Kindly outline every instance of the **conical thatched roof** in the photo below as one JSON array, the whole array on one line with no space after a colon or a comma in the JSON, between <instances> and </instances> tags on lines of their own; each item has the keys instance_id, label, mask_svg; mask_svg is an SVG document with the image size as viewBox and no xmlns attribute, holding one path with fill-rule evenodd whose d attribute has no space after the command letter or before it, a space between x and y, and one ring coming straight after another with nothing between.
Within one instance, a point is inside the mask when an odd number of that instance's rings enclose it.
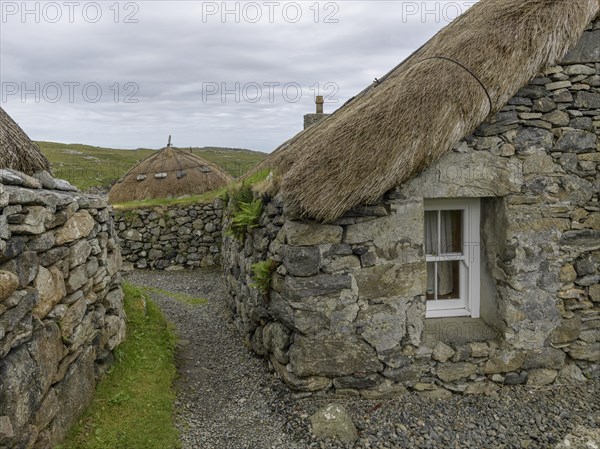
<instances>
[{"instance_id":1,"label":"conical thatched roof","mask_svg":"<svg viewBox=\"0 0 600 449\"><path fill-rule=\"evenodd\" d=\"M226 185L234 179L216 165L201 158L187 150L176 149L169 145L156 153L138 163L113 186L109 193L109 202L113 204L157 198L175 198L180 196L201 194Z\"/></svg>"},{"instance_id":2,"label":"conical thatched roof","mask_svg":"<svg viewBox=\"0 0 600 449\"><path fill-rule=\"evenodd\" d=\"M38 147L6 112L1 106L0 108L0 169L7 168L17 170L30 175L43 170L50 171L50 163L40 151Z\"/></svg>"},{"instance_id":3,"label":"conical thatched roof","mask_svg":"<svg viewBox=\"0 0 600 449\"><path fill-rule=\"evenodd\" d=\"M302 215L324 221L332 221L354 206L374 201L387 191L399 185L424 169L501 107L522 87L541 70L558 62L578 40L586 27L600 10L600 0L482 0L446 27L378 83L362 92L328 118L301 133L277 149L257 170L266 166L273 167L281 177L281 190L290 209Z\"/></svg>"}]
</instances>

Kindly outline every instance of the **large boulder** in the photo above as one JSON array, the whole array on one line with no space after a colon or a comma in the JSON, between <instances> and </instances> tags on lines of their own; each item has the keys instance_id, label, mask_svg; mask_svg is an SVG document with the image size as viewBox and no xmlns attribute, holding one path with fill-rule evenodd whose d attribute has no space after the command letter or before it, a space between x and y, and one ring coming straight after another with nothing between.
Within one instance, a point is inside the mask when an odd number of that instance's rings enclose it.
<instances>
[{"instance_id":1,"label":"large boulder","mask_svg":"<svg viewBox=\"0 0 600 449\"><path fill-rule=\"evenodd\" d=\"M310 419L313 434L319 438L329 438L336 439L343 443L348 444L354 443L358 438L358 433L348 413L343 406L336 404L329 404L316 412Z\"/></svg>"}]
</instances>

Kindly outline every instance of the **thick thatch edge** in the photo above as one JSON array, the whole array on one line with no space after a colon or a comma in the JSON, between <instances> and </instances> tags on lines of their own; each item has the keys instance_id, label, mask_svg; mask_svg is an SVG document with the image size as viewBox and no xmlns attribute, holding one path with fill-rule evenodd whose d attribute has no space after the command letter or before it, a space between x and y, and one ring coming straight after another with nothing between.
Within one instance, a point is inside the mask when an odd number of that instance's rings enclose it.
<instances>
[{"instance_id":1,"label":"thick thatch edge","mask_svg":"<svg viewBox=\"0 0 600 449\"><path fill-rule=\"evenodd\" d=\"M27 135L23 130L8 114L1 106L0 109L0 169L5 168L16 170L29 175L42 171L51 171L51 165L47 158L42 154L39 148Z\"/></svg>"},{"instance_id":2,"label":"thick thatch edge","mask_svg":"<svg viewBox=\"0 0 600 449\"><path fill-rule=\"evenodd\" d=\"M419 173L471 132L488 117L498 111L522 87L537 74L560 61L581 36L585 28L600 11L600 0L481 0L383 78L380 83L366 89L332 115L281 145L256 170L272 167L283 176L281 188L289 210L299 215L327 222L334 220L353 207L375 201L383 194ZM415 114L415 109L424 102L433 113ZM491 54L482 55L481 46L486 46ZM418 88L423 85L434 88L430 91ZM439 80L439 72L449 75ZM431 129L435 129L435 135L428 135Z\"/></svg>"}]
</instances>

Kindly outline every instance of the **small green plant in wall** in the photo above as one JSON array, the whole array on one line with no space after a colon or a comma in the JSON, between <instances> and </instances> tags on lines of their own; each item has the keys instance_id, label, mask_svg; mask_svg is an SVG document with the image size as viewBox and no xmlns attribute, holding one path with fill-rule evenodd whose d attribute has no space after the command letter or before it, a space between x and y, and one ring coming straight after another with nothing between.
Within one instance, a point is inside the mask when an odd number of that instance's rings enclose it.
<instances>
[{"instance_id":1,"label":"small green plant in wall","mask_svg":"<svg viewBox=\"0 0 600 449\"><path fill-rule=\"evenodd\" d=\"M268 298L269 293L273 274L277 267L276 262L271 259L267 259L267 260L256 263L252 265L253 277L253 282L251 286L258 289L260 292Z\"/></svg>"},{"instance_id":2,"label":"small green plant in wall","mask_svg":"<svg viewBox=\"0 0 600 449\"><path fill-rule=\"evenodd\" d=\"M247 232L251 229L258 226L263 206L262 200L258 199L259 200L253 200L249 202L238 202L238 210L233 212L229 232L239 240L243 241Z\"/></svg>"}]
</instances>

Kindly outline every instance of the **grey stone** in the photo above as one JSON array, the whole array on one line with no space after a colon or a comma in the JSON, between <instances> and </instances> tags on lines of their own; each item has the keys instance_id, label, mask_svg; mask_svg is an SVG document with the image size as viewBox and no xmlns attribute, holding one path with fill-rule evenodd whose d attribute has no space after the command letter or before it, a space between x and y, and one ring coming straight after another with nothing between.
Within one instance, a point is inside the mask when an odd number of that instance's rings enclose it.
<instances>
[{"instance_id":1,"label":"grey stone","mask_svg":"<svg viewBox=\"0 0 600 449\"><path fill-rule=\"evenodd\" d=\"M443 363L452 357L455 353L454 349L442 342L438 342L434 348L432 354L432 358L437 361Z\"/></svg>"},{"instance_id":2,"label":"grey stone","mask_svg":"<svg viewBox=\"0 0 600 449\"><path fill-rule=\"evenodd\" d=\"M581 153L587 153L596 149L597 136L595 134L582 130L574 130L565 132L559 139L554 147L554 151Z\"/></svg>"},{"instance_id":3,"label":"grey stone","mask_svg":"<svg viewBox=\"0 0 600 449\"><path fill-rule=\"evenodd\" d=\"M28 206L23 209L22 213L24 216L23 222L19 224L9 226L11 233L17 235L21 234L34 235L42 234L46 230L45 225L46 222L51 219L52 215L51 211L45 207L41 206Z\"/></svg>"},{"instance_id":4,"label":"grey stone","mask_svg":"<svg viewBox=\"0 0 600 449\"><path fill-rule=\"evenodd\" d=\"M568 348L569 356L576 360L582 360L590 362L600 362L600 342L586 343L581 341L577 341Z\"/></svg>"},{"instance_id":5,"label":"grey stone","mask_svg":"<svg viewBox=\"0 0 600 449\"><path fill-rule=\"evenodd\" d=\"M59 303L61 299L65 297L67 293L62 272L57 267L53 266L48 269L40 267L36 278L33 285L39 293L39 301L33 311L34 315L40 319L43 319L55 305Z\"/></svg>"},{"instance_id":6,"label":"grey stone","mask_svg":"<svg viewBox=\"0 0 600 449\"><path fill-rule=\"evenodd\" d=\"M413 263L399 264L389 263L382 265L378 265L357 270L354 274L359 290L359 297L362 299L371 299L395 297L412 297L422 293L426 275L424 263Z\"/></svg>"},{"instance_id":7,"label":"grey stone","mask_svg":"<svg viewBox=\"0 0 600 449\"><path fill-rule=\"evenodd\" d=\"M350 444L355 442L358 438L358 433L349 415L343 406L338 404L330 404L318 410L310 419L313 434L319 438L330 438L338 440L345 444Z\"/></svg>"},{"instance_id":8,"label":"grey stone","mask_svg":"<svg viewBox=\"0 0 600 449\"><path fill-rule=\"evenodd\" d=\"M388 351L399 345L406 334L406 326L405 322L406 312L408 305L408 301L397 301L384 304L374 304L365 309L360 311L355 323L361 336L372 346L379 352Z\"/></svg>"},{"instance_id":9,"label":"grey stone","mask_svg":"<svg viewBox=\"0 0 600 449\"><path fill-rule=\"evenodd\" d=\"M303 377L299 377L288 371L286 366L280 363L275 359L271 358L271 361L276 372L287 385L295 391L306 392L312 392L322 390L326 390L330 388L333 382L329 378L317 376Z\"/></svg>"},{"instance_id":10,"label":"grey stone","mask_svg":"<svg viewBox=\"0 0 600 449\"><path fill-rule=\"evenodd\" d=\"M83 264L91 254L92 248L90 244L87 240L80 240L73 245L70 249L69 260L69 264L70 268L73 268Z\"/></svg>"},{"instance_id":11,"label":"grey stone","mask_svg":"<svg viewBox=\"0 0 600 449\"><path fill-rule=\"evenodd\" d=\"M302 277L315 275L319 272L320 264L320 252L318 247L314 246L297 247L295 246L284 246L283 255L283 263L289 274Z\"/></svg>"},{"instance_id":12,"label":"grey stone","mask_svg":"<svg viewBox=\"0 0 600 449\"><path fill-rule=\"evenodd\" d=\"M600 62L600 47L597 42L600 42L600 30L596 30L592 31L585 31L577 44L563 59L563 63L566 64L580 63L582 64L596 62Z\"/></svg>"},{"instance_id":13,"label":"grey stone","mask_svg":"<svg viewBox=\"0 0 600 449\"><path fill-rule=\"evenodd\" d=\"M575 102L574 104L576 108L581 109L600 109L600 94L595 93L591 92L581 91L576 94L575 98Z\"/></svg>"},{"instance_id":14,"label":"grey stone","mask_svg":"<svg viewBox=\"0 0 600 449\"><path fill-rule=\"evenodd\" d=\"M446 363L438 365L436 372L437 376L444 382L450 382L469 377L471 375L477 373L477 365L471 363L466 362L462 363Z\"/></svg>"},{"instance_id":15,"label":"grey stone","mask_svg":"<svg viewBox=\"0 0 600 449\"><path fill-rule=\"evenodd\" d=\"M9 416L0 416L0 444L8 444L15 436L11 421Z\"/></svg>"},{"instance_id":16,"label":"grey stone","mask_svg":"<svg viewBox=\"0 0 600 449\"><path fill-rule=\"evenodd\" d=\"M559 373L555 383L560 384L575 384L585 382L587 380L583 374L580 368L574 363L567 363Z\"/></svg>"},{"instance_id":17,"label":"grey stone","mask_svg":"<svg viewBox=\"0 0 600 449\"><path fill-rule=\"evenodd\" d=\"M540 368L553 369L560 369L564 366L566 354L563 351L549 347L531 350L527 354L523 363L522 368L527 370Z\"/></svg>"},{"instance_id":18,"label":"grey stone","mask_svg":"<svg viewBox=\"0 0 600 449\"><path fill-rule=\"evenodd\" d=\"M11 238L7 241L4 249L0 249L0 264L6 261L14 258L21 254L25 250L26 244L26 237L16 236Z\"/></svg>"},{"instance_id":19,"label":"grey stone","mask_svg":"<svg viewBox=\"0 0 600 449\"><path fill-rule=\"evenodd\" d=\"M512 372L520 368L524 361L526 356L525 352L514 350L498 350L492 354L490 358L486 363L484 367L484 374L490 374Z\"/></svg>"},{"instance_id":20,"label":"grey stone","mask_svg":"<svg viewBox=\"0 0 600 449\"><path fill-rule=\"evenodd\" d=\"M313 376L324 376L339 377L357 373L369 373L381 371L382 367L373 348L363 341L352 335L332 334L322 334L324 335L306 337L297 335L295 342L291 345L289 353L291 367L293 373L300 377Z\"/></svg>"},{"instance_id":21,"label":"grey stone","mask_svg":"<svg viewBox=\"0 0 600 449\"><path fill-rule=\"evenodd\" d=\"M86 209L81 211L77 211L72 217L68 219L64 226L57 230L55 235L56 237L56 245L62 245L83 238L88 237L94 227L95 221Z\"/></svg>"},{"instance_id":22,"label":"grey stone","mask_svg":"<svg viewBox=\"0 0 600 449\"><path fill-rule=\"evenodd\" d=\"M533 102L533 110L537 112L547 113L555 109L556 109L557 105L553 101L546 97L543 97Z\"/></svg>"},{"instance_id":23,"label":"grey stone","mask_svg":"<svg viewBox=\"0 0 600 449\"><path fill-rule=\"evenodd\" d=\"M531 154L539 149L543 150L544 152L552 148L554 141L554 137L551 132L537 128L526 127L518 129L513 144L518 154Z\"/></svg>"},{"instance_id":24,"label":"grey stone","mask_svg":"<svg viewBox=\"0 0 600 449\"><path fill-rule=\"evenodd\" d=\"M8 271L4 271L0 270L0 303L1 303L13 294L15 290L19 287L19 278L13 273Z\"/></svg>"},{"instance_id":25,"label":"grey stone","mask_svg":"<svg viewBox=\"0 0 600 449\"><path fill-rule=\"evenodd\" d=\"M419 366L415 365L406 366L397 368L387 368L383 371L383 375L387 378L395 382L413 382L419 380L423 374L422 370Z\"/></svg>"},{"instance_id":26,"label":"grey stone","mask_svg":"<svg viewBox=\"0 0 600 449\"><path fill-rule=\"evenodd\" d=\"M508 372L504 377L504 384L507 385L518 385L523 384L527 381L528 377L528 373L526 372L516 373L518 372Z\"/></svg>"},{"instance_id":27,"label":"grey stone","mask_svg":"<svg viewBox=\"0 0 600 449\"><path fill-rule=\"evenodd\" d=\"M15 300L18 300L17 304L0 315L0 340L7 337L6 335L16 329L21 321L30 313L38 298L37 291L30 289L23 291L18 291L14 293ZM3 356L2 351L1 352L2 346L0 346L0 357Z\"/></svg>"},{"instance_id":28,"label":"grey stone","mask_svg":"<svg viewBox=\"0 0 600 449\"><path fill-rule=\"evenodd\" d=\"M552 112L544 115L543 114L542 119L556 126L560 127L569 126L570 122L570 119L568 114L562 111L556 110Z\"/></svg>"},{"instance_id":29,"label":"grey stone","mask_svg":"<svg viewBox=\"0 0 600 449\"><path fill-rule=\"evenodd\" d=\"M328 275L324 274L305 278L295 278L291 276L286 276L285 281L285 289L286 295L289 299L294 300L316 296L325 296L334 294L338 294L343 290L352 289L352 278L347 275Z\"/></svg>"},{"instance_id":30,"label":"grey stone","mask_svg":"<svg viewBox=\"0 0 600 449\"><path fill-rule=\"evenodd\" d=\"M576 64L574 65L570 65L566 67L564 71L567 75L571 76L576 75L584 75L588 76L596 74L596 70L593 68L586 65L580 64Z\"/></svg>"},{"instance_id":31,"label":"grey stone","mask_svg":"<svg viewBox=\"0 0 600 449\"><path fill-rule=\"evenodd\" d=\"M593 230L586 229L582 230L564 231L560 241L561 244L579 248L583 251L588 250L592 250L600 248L600 230Z\"/></svg>"},{"instance_id":32,"label":"grey stone","mask_svg":"<svg viewBox=\"0 0 600 449\"><path fill-rule=\"evenodd\" d=\"M82 287L89 279L87 273L85 266L80 266L71 270L70 274L65 284L67 293L72 293Z\"/></svg>"},{"instance_id":33,"label":"grey stone","mask_svg":"<svg viewBox=\"0 0 600 449\"><path fill-rule=\"evenodd\" d=\"M45 232L37 237L31 238L28 242L28 248L33 251L39 252L43 252L48 250L52 248L55 244L55 238L53 232Z\"/></svg>"},{"instance_id":34,"label":"grey stone","mask_svg":"<svg viewBox=\"0 0 600 449\"><path fill-rule=\"evenodd\" d=\"M527 385L536 386L540 386L547 385L552 383L556 380L558 373L556 370L541 368L543 369L533 369L528 372Z\"/></svg>"},{"instance_id":35,"label":"grey stone","mask_svg":"<svg viewBox=\"0 0 600 449\"><path fill-rule=\"evenodd\" d=\"M518 118L515 111L506 111L497 113L477 128L474 134L481 136L492 136L517 128Z\"/></svg>"},{"instance_id":36,"label":"grey stone","mask_svg":"<svg viewBox=\"0 0 600 449\"><path fill-rule=\"evenodd\" d=\"M337 389L359 389L374 388L382 382L382 378L376 374L370 374L368 375L358 375L341 377L334 379L333 386Z\"/></svg>"},{"instance_id":37,"label":"grey stone","mask_svg":"<svg viewBox=\"0 0 600 449\"><path fill-rule=\"evenodd\" d=\"M337 244L341 243L342 233L342 227L334 225L326 225L315 223L310 223L291 221L285 221L284 230L288 244L294 246L308 246L324 244Z\"/></svg>"}]
</instances>

